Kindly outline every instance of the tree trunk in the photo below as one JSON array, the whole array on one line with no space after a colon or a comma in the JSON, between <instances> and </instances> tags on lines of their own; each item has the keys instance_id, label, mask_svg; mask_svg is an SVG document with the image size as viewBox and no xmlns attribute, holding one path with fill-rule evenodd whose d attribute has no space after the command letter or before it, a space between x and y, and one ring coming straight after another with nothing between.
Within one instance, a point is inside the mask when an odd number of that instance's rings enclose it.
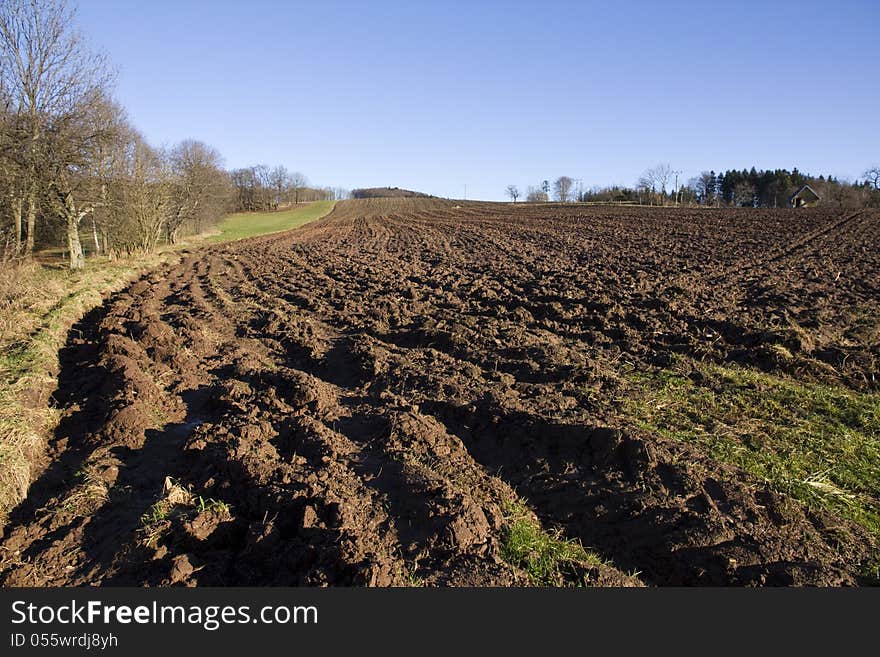
<instances>
[{"instance_id":1,"label":"tree trunk","mask_svg":"<svg viewBox=\"0 0 880 657\"><path fill-rule=\"evenodd\" d=\"M23 199L19 196L12 201L13 211L13 218L15 230L15 253L20 255L22 246L23 227L22 222Z\"/></svg>"},{"instance_id":2,"label":"tree trunk","mask_svg":"<svg viewBox=\"0 0 880 657\"><path fill-rule=\"evenodd\" d=\"M83 251L79 235L79 223L74 216L68 216L66 221L67 231L67 242L69 254L69 262L71 270L83 269L85 263Z\"/></svg>"},{"instance_id":3,"label":"tree trunk","mask_svg":"<svg viewBox=\"0 0 880 657\"><path fill-rule=\"evenodd\" d=\"M96 222L93 216L92 221L93 237L95 248L95 254L100 256L101 250Z\"/></svg>"},{"instance_id":4,"label":"tree trunk","mask_svg":"<svg viewBox=\"0 0 880 657\"><path fill-rule=\"evenodd\" d=\"M78 210L72 194L69 193L64 197L63 204L59 209L65 220L67 237L67 242L69 257L69 266L71 270L76 270L83 269L85 265L85 260L82 246L79 234L79 228L82 221L85 216L93 211L94 207L84 211Z\"/></svg>"},{"instance_id":5,"label":"tree trunk","mask_svg":"<svg viewBox=\"0 0 880 657\"><path fill-rule=\"evenodd\" d=\"M35 230L37 207L35 195L35 190L30 190L28 197L27 222L27 231L25 251L27 255L31 255L33 253L35 242Z\"/></svg>"}]
</instances>

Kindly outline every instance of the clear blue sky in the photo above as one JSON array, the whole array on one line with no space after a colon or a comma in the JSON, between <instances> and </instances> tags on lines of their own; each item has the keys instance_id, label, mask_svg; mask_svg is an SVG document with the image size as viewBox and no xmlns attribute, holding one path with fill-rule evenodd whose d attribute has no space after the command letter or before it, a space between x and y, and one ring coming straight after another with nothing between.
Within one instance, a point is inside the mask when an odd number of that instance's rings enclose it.
<instances>
[{"instance_id":1,"label":"clear blue sky","mask_svg":"<svg viewBox=\"0 0 880 657\"><path fill-rule=\"evenodd\" d=\"M345 187L394 185L444 196L473 198L502 199L508 183L524 187L566 174L587 184L633 183L645 168L667 161L686 178L708 168L783 167L853 178L880 160L880 8L875 0L676 2L405 2L165 1L80 0L78 21L94 47L107 53L119 72L117 94L135 124L155 146L195 137L218 148L230 168L265 162L304 172L314 184Z\"/></svg>"}]
</instances>

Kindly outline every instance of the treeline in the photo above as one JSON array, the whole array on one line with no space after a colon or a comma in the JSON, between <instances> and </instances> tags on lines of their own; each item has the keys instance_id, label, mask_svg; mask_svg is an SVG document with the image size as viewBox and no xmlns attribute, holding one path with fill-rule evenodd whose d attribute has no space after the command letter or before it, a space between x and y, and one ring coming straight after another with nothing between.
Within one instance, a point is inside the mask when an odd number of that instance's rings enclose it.
<instances>
[{"instance_id":1,"label":"treeline","mask_svg":"<svg viewBox=\"0 0 880 657\"><path fill-rule=\"evenodd\" d=\"M230 186L217 151L197 141L185 141L166 151L151 147L127 119L122 108L111 99L112 76L104 59L88 50L74 24L74 13L63 0L4 0L0 8L0 198L3 256L30 256L37 247L62 241L73 269L84 266L84 239L88 239L93 252L111 254L152 250L162 238L172 242L183 234L202 230L229 206Z\"/></svg>"},{"instance_id":2,"label":"treeline","mask_svg":"<svg viewBox=\"0 0 880 657\"><path fill-rule=\"evenodd\" d=\"M805 185L809 185L821 198L820 204L844 208L880 207L880 170L872 169L865 172L863 180L855 182L842 181L832 176L806 174L795 168L790 171L786 169L762 170L756 168L737 170L733 169L718 173L713 170L705 171L683 183L679 178L680 174L669 165L659 165L646 171L633 188L622 186L594 187L579 194L577 199L584 202L606 202L660 205L690 205L740 207L789 207L791 197Z\"/></svg>"},{"instance_id":3,"label":"treeline","mask_svg":"<svg viewBox=\"0 0 880 657\"><path fill-rule=\"evenodd\" d=\"M880 206L880 191L867 179L853 183L842 181L832 176L803 174L797 168L791 169L759 170L753 167L749 170L730 170L717 174L713 171L705 171L689 181L684 191L686 201L695 202L701 205L720 205L742 207L788 207L791 197L805 185L809 185L821 198L822 204L837 207L854 208Z\"/></svg>"},{"instance_id":4,"label":"treeline","mask_svg":"<svg viewBox=\"0 0 880 657\"><path fill-rule=\"evenodd\" d=\"M62 245L73 270L84 266L85 251L111 256L152 251L161 242L175 243L182 236L204 232L229 211L275 209L286 203L343 197L347 191L311 188L302 174L290 174L282 167L258 166L226 172L219 151L201 142L188 139L168 149L155 149L137 132L111 94L113 78L105 58L89 50L75 26L75 11L63 0L1 0L0 5L0 261L30 257L39 248Z\"/></svg>"},{"instance_id":5,"label":"treeline","mask_svg":"<svg viewBox=\"0 0 880 657\"><path fill-rule=\"evenodd\" d=\"M270 211L294 204L324 200L343 200L350 197L350 191L341 188L317 187L310 186L306 177L300 172L291 173L283 166L270 167L266 165L257 165L230 171L230 179L235 191L234 198L234 209L238 211Z\"/></svg>"},{"instance_id":6,"label":"treeline","mask_svg":"<svg viewBox=\"0 0 880 657\"><path fill-rule=\"evenodd\" d=\"M525 200L531 202L568 201L653 205L692 205L738 207L788 207L792 196L805 185L809 185L820 197L823 205L846 208L880 207L880 166L865 171L862 181L852 182L842 181L832 176L806 174L796 169L760 170L756 168L720 172L705 171L685 183L680 177L682 173L666 163L646 170L633 188L621 185L598 186L582 190L581 181L565 176L558 177L552 184L546 179L540 185L528 186ZM505 194L515 202L522 194L517 186L509 184Z\"/></svg>"},{"instance_id":7,"label":"treeline","mask_svg":"<svg viewBox=\"0 0 880 657\"><path fill-rule=\"evenodd\" d=\"M402 198L406 197L419 198L429 198L429 194L393 187L381 187L377 188L361 188L352 190L351 197L355 199L376 198Z\"/></svg>"},{"instance_id":8,"label":"treeline","mask_svg":"<svg viewBox=\"0 0 880 657\"><path fill-rule=\"evenodd\" d=\"M567 176L561 176L555 180L552 186L553 198L557 201L565 203L573 200L579 200L576 196L579 190L576 190L575 185L577 181ZM549 180L543 180L540 185L528 186L525 199L528 202L549 202L551 199L551 184ZM506 189L506 195L515 203L521 195L521 190L515 185L509 185Z\"/></svg>"}]
</instances>

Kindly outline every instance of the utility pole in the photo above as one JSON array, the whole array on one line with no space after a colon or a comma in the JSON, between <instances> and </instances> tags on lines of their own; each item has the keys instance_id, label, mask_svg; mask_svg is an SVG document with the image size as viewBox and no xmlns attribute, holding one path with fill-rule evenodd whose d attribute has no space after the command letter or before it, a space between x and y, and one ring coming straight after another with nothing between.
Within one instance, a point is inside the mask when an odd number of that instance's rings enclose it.
<instances>
[{"instance_id":1,"label":"utility pole","mask_svg":"<svg viewBox=\"0 0 880 657\"><path fill-rule=\"evenodd\" d=\"M680 201L680 191L678 187L678 178L682 171L674 171L675 177L675 205L678 206Z\"/></svg>"},{"instance_id":2,"label":"utility pole","mask_svg":"<svg viewBox=\"0 0 880 657\"><path fill-rule=\"evenodd\" d=\"M467 184L465 184L464 187L464 199L466 202L467 198Z\"/></svg>"}]
</instances>

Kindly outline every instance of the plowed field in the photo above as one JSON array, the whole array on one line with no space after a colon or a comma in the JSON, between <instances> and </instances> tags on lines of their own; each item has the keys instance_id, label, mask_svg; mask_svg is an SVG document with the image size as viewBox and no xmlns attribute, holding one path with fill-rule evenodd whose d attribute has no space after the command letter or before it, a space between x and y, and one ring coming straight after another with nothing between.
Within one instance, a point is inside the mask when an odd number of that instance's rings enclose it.
<instances>
[{"instance_id":1,"label":"plowed field","mask_svg":"<svg viewBox=\"0 0 880 657\"><path fill-rule=\"evenodd\" d=\"M590 558L552 571L544 584L858 584L877 549L875 537L844 513L802 503L781 489L691 443L650 429L626 410L633 375L680 368L682 362L736 367L838 387L862 395L877 392L880 345L880 214L874 212L640 209L460 203L420 198L341 202L328 217L298 230L190 252L181 263L149 274L85 317L69 335L55 398L65 414L27 500L14 512L2 538L2 583L7 585L505 585L537 583L510 551L511 528L525 519L561 545L583 544ZM865 491L870 507L878 491Z\"/></svg>"}]
</instances>

